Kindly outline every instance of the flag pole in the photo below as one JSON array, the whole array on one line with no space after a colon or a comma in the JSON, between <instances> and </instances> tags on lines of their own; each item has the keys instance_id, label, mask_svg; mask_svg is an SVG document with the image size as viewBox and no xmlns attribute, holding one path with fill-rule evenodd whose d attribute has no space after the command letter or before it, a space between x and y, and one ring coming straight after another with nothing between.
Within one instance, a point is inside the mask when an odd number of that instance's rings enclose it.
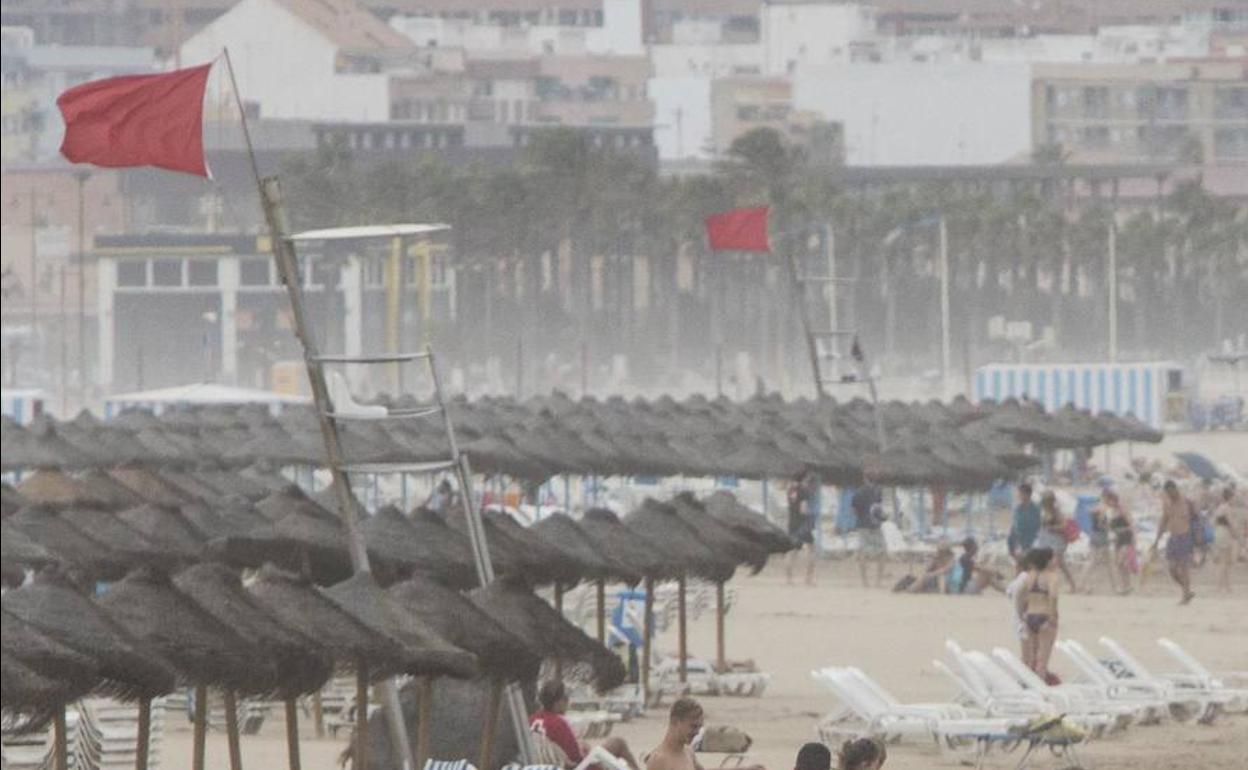
<instances>
[{"instance_id":1,"label":"flag pole","mask_svg":"<svg viewBox=\"0 0 1248 770\"><path fill-rule=\"evenodd\" d=\"M239 111L242 129L251 170L259 193L263 194L263 185L256 158L245 111L228 48L224 46L223 54L235 102Z\"/></svg>"}]
</instances>

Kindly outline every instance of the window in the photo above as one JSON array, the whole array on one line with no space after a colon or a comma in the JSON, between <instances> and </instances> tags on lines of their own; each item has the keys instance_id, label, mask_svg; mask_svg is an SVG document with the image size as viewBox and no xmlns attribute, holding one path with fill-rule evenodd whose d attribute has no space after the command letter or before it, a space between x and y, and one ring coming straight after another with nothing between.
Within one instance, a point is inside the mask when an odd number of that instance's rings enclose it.
<instances>
[{"instance_id":1,"label":"window","mask_svg":"<svg viewBox=\"0 0 1248 770\"><path fill-rule=\"evenodd\" d=\"M1248 120L1248 87L1228 87L1219 89L1215 92L1214 103L1214 118L1221 119Z\"/></svg>"},{"instance_id":2,"label":"window","mask_svg":"<svg viewBox=\"0 0 1248 770\"><path fill-rule=\"evenodd\" d=\"M117 286L122 287L144 287L147 283L147 260L126 260L117 262Z\"/></svg>"},{"instance_id":3,"label":"window","mask_svg":"<svg viewBox=\"0 0 1248 770\"><path fill-rule=\"evenodd\" d=\"M187 267L187 282L189 286L204 287L216 286L218 282L218 263L214 260L188 260Z\"/></svg>"},{"instance_id":4,"label":"window","mask_svg":"<svg viewBox=\"0 0 1248 770\"><path fill-rule=\"evenodd\" d=\"M1232 127L1230 128L1220 128L1215 131L1214 138L1214 154L1217 159L1241 159L1248 158L1248 128L1240 127Z\"/></svg>"},{"instance_id":5,"label":"window","mask_svg":"<svg viewBox=\"0 0 1248 770\"><path fill-rule=\"evenodd\" d=\"M269 259L244 259L239 262L240 286L268 286L270 282L269 270L270 266Z\"/></svg>"},{"instance_id":6,"label":"window","mask_svg":"<svg viewBox=\"0 0 1248 770\"><path fill-rule=\"evenodd\" d=\"M1084 87L1083 96L1084 116L1090 118L1100 118L1108 116L1109 100L1109 89L1105 87Z\"/></svg>"},{"instance_id":7,"label":"window","mask_svg":"<svg viewBox=\"0 0 1248 770\"><path fill-rule=\"evenodd\" d=\"M1110 136L1108 127L1104 126L1090 126L1082 129L1080 133L1080 137L1081 145L1086 149L1103 149L1108 147L1110 142Z\"/></svg>"},{"instance_id":8,"label":"window","mask_svg":"<svg viewBox=\"0 0 1248 770\"><path fill-rule=\"evenodd\" d=\"M182 278L183 260L177 259L153 259L152 264L152 285L162 287L180 287L184 284Z\"/></svg>"}]
</instances>

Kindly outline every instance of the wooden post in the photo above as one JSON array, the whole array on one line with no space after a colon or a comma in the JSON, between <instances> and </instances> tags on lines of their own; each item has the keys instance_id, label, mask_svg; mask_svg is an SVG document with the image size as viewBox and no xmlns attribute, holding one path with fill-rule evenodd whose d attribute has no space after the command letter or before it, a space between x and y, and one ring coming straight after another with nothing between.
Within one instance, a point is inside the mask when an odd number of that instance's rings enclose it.
<instances>
[{"instance_id":1,"label":"wooden post","mask_svg":"<svg viewBox=\"0 0 1248 770\"><path fill-rule=\"evenodd\" d=\"M641 667L641 688L643 696L643 704L648 705L650 696L649 685L651 642L653 627L653 612L654 582L652 577L646 577L644 581L644 588L645 592L643 618L643 638Z\"/></svg>"},{"instance_id":2,"label":"wooden post","mask_svg":"<svg viewBox=\"0 0 1248 770\"><path fill-rule=\"evenodd\" d=\"M556 581L554 585L554 608L561 618L563 617L563 588L561 583ZM554 663L554 678L562 680L563 672L562 660L556 656Z\"/></svg>"},{"instance_id":3,"label":"wooden post","mask_svg":"<svg viewBox=\"0 0 1248 770\"><path fill-rule=\"evenodd\" d=\"M325 737L324 715L321 690L317 690L312 695L312 714L314 722L314 734L319 739Z\"/></svg>"},{"instance_id":4,"label":"wooden post","mask_svg":"<svg viewBox=\"0 0 1248 770\"><path fill-rule=\"evenodd\" d=\"M418 680L418 708L419 718L417 728L416 757L416 770L422 770L430 758L431 728L432 730L431 718L433 702L433 691L432 680L426 676Z\"/></svg>"},{"instance_id":5,"label":"wooden post","mask_svg":"<svg viewBox=\"0 0 1248 770\"><path fill-rule=\"evenodd\" d=\"M285 723L288 753L288 770L301 770L300 752L298 732L298 710L294 696L285 699Z\"/></svg>"},{"instance_id":6,"label":"wooden post","mask_svg":"<svg viewBox=\"0 0 1248 770\"><path fill-rule=\"evenodd\" d=\"M678 624L679 674L679 680L682 684L687 682L687 632L686 577L682 574L678 579Z\"/></svg>"},{"instance_id":7,"label":"wooden post","mask_svg":"<svg viewBox=\"0 0 1248 770\"><path fill-rule=\"evenodd\" d=\"M144 697L139 700L138 707L138 729L136 741L136 751L135 766L136 770L147 770L149 761L150 741L151 699Z\"/></svg>"},{"instance_id":8,"label":"wooden post","mask_svg":"<svg viewBox=\"0 0 1248 770\"><path fill-rule=\"evenodd\" d=\"M368 766L368 742L369 738L368 711L368 666L363 660L357 660L356 671L356 717L354 770L365 770Z\"/></svg>"},{"instance_id":9,"label":"wooden post","mask_svg":"<svg viewBox=\"0 0 1248 770\"><path fill-rule=\"evenodd\" d=\"M596 582L597 616L597 638L599 643L605 645L606 641L605 620L605 580L599 578Z\"/></svg>"},{"instance_id":10,"label":"wooden post","mask_svg":"<svg viewBox=\"0 0 1248 770\"><path fill-rule=\"evenodd\" d=\"M490 685L490 694L486 710L482 741L478 766L479 770L491 770L493 766L494 743L496 739L497 725L503 691L503 685L501 680L493 680ZM422 770L423 766L415 769Z\"/></svg>"},{"instance_id":11,"label":"wooden post","mask_svg":"<svg viewBox=\"0 0 1248 770\"><path fill-rule=\"evenodd\" d=\"M241 749L240 742L237 703L236 696L233 690L227 689L224 694L224 702L230 770L242 770Z\"/></svg>"},{"instance_id":12,"label":"wooden post","mask_svg":"<svg viewBox=\"0 0 1248 770\"><path fill-rule=\"evenodd\" d=\"M725 644L725 588L723 580L716 583L716 626L717 658L717 670L722 672L727 670Z\"/></svg>"},{"instance_id":13,"label":"wooden post","mask_svg":"<svg viewBox=\"0 0 1248 770\"><path fill-rule=\"evenodd\" d=\"M55 770L68 770L68 757L67 734L66 715L65 706L61 705L57 709L54 721L54 752Z\"/></svg>"},{"instance_id":14,"label":"wooden post","mask_svg":"<svg viewBox=\"0 0 1248 770\"><path fill-rule=\"evenodd\" d=\"M208 697L206 685L197 684L194 689L195 704L194 709L193 742L193 760L192 764L193 770L205 770L206 725L207 719L207 703Z\"/></svg>"}]
</instances>

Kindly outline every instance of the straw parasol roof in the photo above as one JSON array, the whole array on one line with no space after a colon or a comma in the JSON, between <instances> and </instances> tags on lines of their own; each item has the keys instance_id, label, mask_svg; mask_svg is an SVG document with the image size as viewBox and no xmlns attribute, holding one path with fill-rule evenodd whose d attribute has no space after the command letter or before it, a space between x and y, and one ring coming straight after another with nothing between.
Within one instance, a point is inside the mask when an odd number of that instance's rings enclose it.
<instances>
[{"instance_id":1,"label":"straw parasol roof","mask_svg":"<svg viewBox=\"0 0 1248 770\"><path fill-rule=\"evenodd\" d=\"M596 559L589 561L582 560L574 550L560 547L555 542L547 540L533 530L523 527L508 514L502 511L492 510L482 514L488 529L487 539L503 532L517 544L532 566L528 568L524 576L530 581L557 582L566 585L574 584L583 578L592 577L600 571L601 561Z\"/></svg>"},{"instance_id":2,"label":"straw parasol roof","mask_svg":"<svg viewBox=\"0 0 1248 770\"><path fill-rule=\"evenodd\" d=\"M26 427L13 432L8 443L4 448L4 468L49 468L76 469L92 467L95 463L94 458L77 448L60 436L56 426L51 418L41 415Z\"/></svg>"},{"instance_id":3,"label":"straw parasol roof","mask_svg":"<svg viewBox=\"0 0 1248 770\"><path fill-rule=\"evenodd\" d=\"M618 580L631 584L637 583L641 578L640 572L622 561L618 561L608 552L600 550L582 529L576 521L562 513L555 513L545 517L530 528L532 532L560 550L571 554L587 568L586 578Z\"/></svg>"},{"instance_id":4,"label":"straw parasol roof","mask_svg":"<svg viewBox=\"0 0 1248 770\"><path fill-rule=\"evenodd\" d=\"M258 649L262 657L271 662L275 671L272 693L284 699L320 690L332 672L332 659L328 652L317 642L282 624L260 605L244 588L236 572L222 565L205 563L190 567L174 576L173 582L176 588L217 621Z\"/></svg>"},{"instance_id":5,"label":"straw parasol roof","mask_svg":"<svg viewBox=\"0 0 1248 770\"><path fill-rule=\"evenodd\" d=\"M277 669L258 646L241 638L177 590L167 575L148 570L137 570L112 585L97 602L118 624L149 648L157 651L172 664L186 684L214 686L247 694L262 694L272 691L276 684Z\"/></svg>"},{"instance_id":6,"label":"straw parasol roof","mask_svg":"<svg viewBox=\"0 0 1248 770\"><path fill-rule=\"evenodd\" d=\"M797 545L787 533L772 523L760 513L740 503L732 493L725 490L719 490L702 499L702 503L708 513L722 524L731 528L738 534L751 540L764 548L770 553L784 553L794 549Z\"/></svg>"},{"instance_id":7,"label":"straw parasol roof","mask_svg":"<svg viewBox=\"0 0 1248 770\"><path fill-rule=\"evenodd\" d=\"M82 683L85 692L90 690L100 679L99 666L91 655L76 651L43 633L16 615L5 611L1 613L4 632L0 639L0 649L5 660L14 659L43 675L69 681Z\"/></svg>"},{"instance_id":8,"label":"straw parasol roof","mask_svg":"<svg viewBox=\"0 0 1248 770\"><path fill-rule=\"evenodd\" d=\"M15 512L29 502L13 487L7 483L0 483L0 515L6 516Z\"/></svg>"},{"instance_id":9,"label":"straw parasol roof","mask_svg":"<svg viewBox=\"0 0 1248 770\"><path fill-rule=\"evenodd\" d=\"M3 574L3 580L6 585L17 585L23 581L25 569L36 569L55 562L56 558L52 553L10 523L7 519L0 519L0 570Z\"/></svg>"},{"instance_id":10,"label":"straw parasol roof","mask_svg":"<svg viewBox=\"0 0 1248 770\"><path fill-rule=\"evenodd\" d=\"M287 484L280 491L272 492L255 504L256 510L270 520L275 522L292 514L313 519L336 522L342 521L335 512L321 505L307 495L295 484Z\"/></svg>"},{"instance_id":11,"label":"straw parasol roof","mask_svg":"<svg viewBox=\"0 0 1248 770\"><path fill-rule=\"evenodd\" d=\"M0 663L0 710L3 714L5 735L17 735L42 730L54 717L61 706L84 695L89 688L84 688L83 682L73 682L60 678L54 678L38 673L16 660L5 657Z\"/></svg>"},{"instance_id":12,"label":"straw parasol roof","mask_svg":"<svg viewBox=\"0 0 1248 770\"><path fill-rule=\"evenodd\" d=\"M151 698L172 691L175 685L175 673L158 653L132 637L103 610L77 591L61 575L45 570L30 584L4 593L0 601L4 611L17 617L45 635L95 661L104 692L125 699Z\"/></svg>"},{"instance_id":13,"label":"straw parasol roof","mask_svg":"<svg viewBox=\"0 0 1248 770\"><path fill-rule=\"evenodd\" d=\"M673 507L647 497L641 505L623 518L624 525L650 542L652 546L665 560L668 567L667 575L694 575L718 582L729 579L735 569L735 560L714 554L701 540L696 532L681 519Z\"/></svg>"},{"instance_id":14,"label":"straw parasol roof","mask_svg":"<svg viewBox=\"0 0 1248 770\"><path fill-rule=\"evenodd\" d=\"M420 573L453 588L464 588L475 587L478 583L473 553L469 542L462 532L449 526L441 516L424 508L416 508L410 513L408 520L420 544L419 559ZM495 568L500 569L496 562Z\"/></svg>"},{"instance_id":15,"label":"straw parasol roof","mask_svg":"<svg viewBox=\"0 0 1248 770\"><path fill-rule=\"evenodd\" d=\"M169 569L174 568L179 561L188 561L194 559L195 554L182 554L169 550L154 542L111 512L83 507L73 506L59 511L59 517L84 534L105 546L127 562L130 567L145 565Z\"/></svg>"},{"instance_id":16,"label":"straw parasol roof","mask_svg":"<svg viewBox=\"0 0 1248 770\"><path fill-rule=\"evenodd\" d=\"M172 558L187 563L198 560L204 553L206 537L183 517L177 508L148 503L129 508L116 514L117 519L143 535L146 539Z\"/></svg>"},{"instance_id":17,"label":"straw parasol roof","mask_svg":"<svg viewBox=\"0 0 1248 770\"><path fill-rule=\"evenodd\" d=\"M475 568L466 547L452 548L450 552L441 551L438 543L422 535L408 518L394 506L384 506L371 516L363 518L361 527L369 553L376 561L375 568L398 575L405 575L418 572L434 577L445 584L464 587L475 585ZM456 536L440 520L429 528L435 528L448 538Z\"/></svg>"},{"instance_id":18,"label":"straw parasol roof","mask_svg":"<svg viewBox=\"0 0 1248 770\"><path fill-rule=\"evenodd\" d=\"M483 515L482 522L492 564L496 573L522 576L531 574L534 580L544 580L548 579L541 563L535 557L525 550L525 545L514 538L508 530L500 528L497 522ZM448 511L439 515L449 528L461 534L470 550L472 546L467 539L467 525L462 515L454 511Z\"/></svg>"},{"instance_id":19,"label":"straw parasol roof","mask_svg":"<svg viewBox=\"0 0 1248 770\"><path fill-rule=\"evenodd\" d=\"M512 681L531 679L536 676L540 665L539 653L527 645L525 641L500 624L466 596L426 578L415 577L390 586L385 592L396 604L452 644L474 654L481 672L488 677Z\"/></svg>"},{"instance_id":20,"label":"straw parasol roof","mask_svg":"<svg viewBox=\"0 0 1248 770\"><path fill-rule=\"evenodd\" d=\"M143 468L117 468L109 471L109 475L144 500L158 504L175 506L187 503L192 501L186 496L161 479L149 469Z\"/></svg>"},{"instance_id":21,"label":"straw parasol roof","mask_svg":"<svg viewBox=\"0 0 1248 770\"><path fill-rule=\"evenodd\" d=\"M32 502L59 507L64 506L79 505L112 510L135 498L132 492L116 484L105 474L98 470L90 472L82 478L76 478L56 469L41 469L27 476L19 483L17 490L23 497ZM108 481L101 481L101 476Z\"/></svg>"},{"instance_id":22,"label":"straw parasol roof","mask_svg":"<svg viewBox=\"0 0 1248 770\"><path fill-rule=\"evenodd\" d=\"M29 505L6 519L11 527L45 549L65 565L70 565L87 576L106 579L119 577L131 566L133 558L142 558L136 553L117 554L99 541L87 535L57 514L53 509L43 506Z\"/></svg>"},{"instance_id":23,"label":"straw parasol roof","mask_svg":"<svg viewBox=\"0 0 1248 770\"><path fill-rule=\"evenodd\" d=\"M632 531L612 511L602 508L591 508L584 513L580 522L581 531L599 552L610 554L615 559L626 564L643 576L658 577L673 576L673 565L657 550L649 539Z\"/></svg>"},{"instance_id":24,"label":"straw parasol roof","mask_svg":"<svg viewBox=\"0 0 1248 770\"><path fill-rule=\"evenodd\" d=\"M369 626L383 630L387 636L401 644L406 654L406 673L416 676L449 676L457 678L470 678L478 673L476 658L473 654L456 647L386 594L369 573L359 573L327 589L324 593L341 608L359 618Z\"/></svg>"},{"instance_id":25,"label":"straw parasol roof","mask_svg":"<svg viewBox=\"0 0 1248 770\"><path fill-rule=\"evenodd\" d=\"M564 675L572 679L592 682L599 693L614 688L624 681L627 672L619 658L566 620L561 614L517 580L502 579L470 593L472 600L502 625L525 641L531 649L540 650L542 657L561 661Z\"/></svg>"},{"instance_id":26,"label":"straw parasol roof","mask_svg":"<svg viewBox=\"0 0 1248 770\"><path fill-rule=\"evenodd\" d=\"M703 504L695 498L691 492L682 492L674 497L670 503L681 520L694 530L705 545L721 558L728 558L738 564L749 565L755 575L764 567L770 554L768 550L751 539L739 535L733 530L710 515Z\"/></svg>"},{"instance_id":27,"label":"straw parasol roof","mask_svg":"<svg viewBox=\"0 0 1248 770\"><path fill-rule=\"evenodd\" d=\"M368 665L371 677L375 681L403 672L408 664L408 655L399 643L388 636L384 630L371 626L355 615L345 610L310 583L295 575L267 565L247 588L250 594L281 623L307 637L315 639L331 656L338 666L353 666L363 662Z\"/></svg>"}]
</instances>

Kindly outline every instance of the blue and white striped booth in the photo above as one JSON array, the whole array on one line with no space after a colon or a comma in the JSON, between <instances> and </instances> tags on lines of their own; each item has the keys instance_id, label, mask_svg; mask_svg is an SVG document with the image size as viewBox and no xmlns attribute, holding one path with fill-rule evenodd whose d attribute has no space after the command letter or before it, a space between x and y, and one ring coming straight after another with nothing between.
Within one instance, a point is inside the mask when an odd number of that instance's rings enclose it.
<instances>
[{"instance_id":1,"label":"blue and white striped booth","mask_svg":"<svg viewBox=\"0 0 1248 770\"><path fill-rule=\"evenodd\" d=\"M1039 403L1050 412L1069 403L1096 413L1107 411L1123 416L1130 414L1152 427L1160 429L1167 422L1174 421L1172 408L1168 408L1167 400L1184 392L1186 373L1181 365L1170 360L1138 363L991 364L980 367L975 372L973 388L975 401L1001 401L1008 398L1028 398Z\"/></svg>"},{"instance_id":2,"label":"blue and white striped booth","mask_svg":"<svg viewBox=\"0 0 1248 770\"><path fill-rule=\"evenodd\" d=\"M34 389L2 389L0 395L3 403L2 414L20 424L27 424L43 412L45 399L42 391Z\"/></svg>"}]
</instances>

